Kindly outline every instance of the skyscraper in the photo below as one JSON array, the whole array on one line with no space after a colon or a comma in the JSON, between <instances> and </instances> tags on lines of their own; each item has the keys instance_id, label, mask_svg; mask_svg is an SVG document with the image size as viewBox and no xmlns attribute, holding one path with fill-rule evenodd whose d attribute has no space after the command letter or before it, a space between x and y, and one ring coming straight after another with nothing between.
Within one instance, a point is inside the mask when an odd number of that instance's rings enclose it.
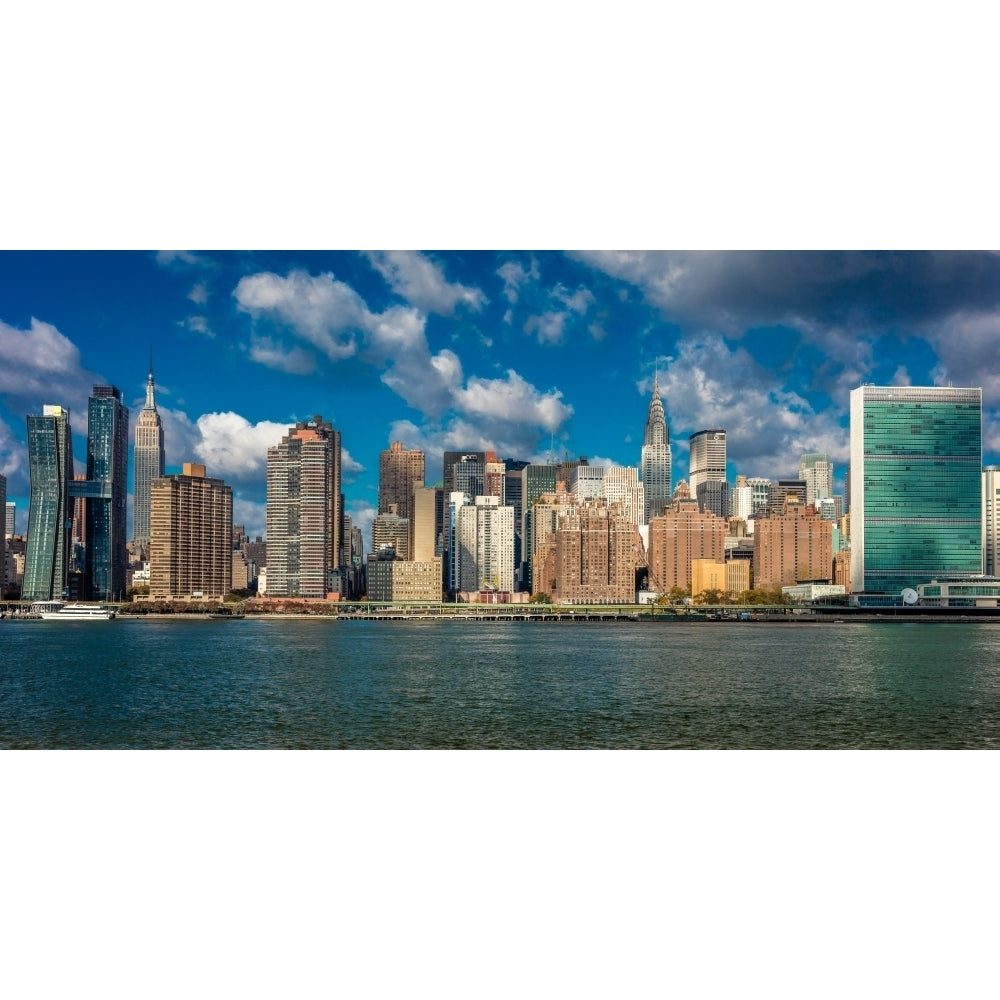
<instances>
[{"instance_id":1,"label":"skyscraper","mask_svg":"<svg viewBox=\"0 0 1000 1000\"><path fill-rule=\"evenodd\" d=\"M128 439L129 410L122 404L120 390L115 386L95 385L89 401L88 416L87 472L85 482L70 483L70 496L84 496L86 504L86 558L84 576L84 597L94 600L120 600L124 597L127 560L126 541Z\"/></svg>"},{"instance_id":2,"label":"skyscraper","mask_svg":"<svg viewBox=\"0 0 1000 1000\"><path fill-rule=\"evenodd\" d=\"M69 410L59 405L44 405L42 415L28 415L27 420L28 452L30 487L29 516L22 596L24 600L41 601L61 598L66 588L69 547L69 483L73 475L70 417Z\"/></svg>"},{"instance_id":3,"label":"skyscraper","mask_svg":"<svg viewBox=\"0 0 1000 1000\"><path fill-rule=\"evenodd\" d=\"M165 462L163 431L160 416L156 409L154 393L155 389L151 358L146 385L146 402L138 416L136 428L134 450L134 497L133 538L141 548L148 549L150 538L150 493L152 480L164 476Z\"/></svg>"},{"instance_id":4,"label":"skyscraper","mask_svg":"<svg viewBox=\"0 0 1000 1000\"><path fill-rule=\"evenodd\" d=\"M970 575L982 573L982 392L981 388L883 387L865 385L850 392L852 590L897 595L935 577Z\"/></svg>"},{"instance_id":5,"label":"skyscraper","mask_svg":"<svg viewBox=\"0 0 1000 1000\"><path fill-rule=\"evenodd\" d=\"M709 510L718 516L727 517L729 513L728 509L720 509L722 503L728 504L728 484L726 489L717 488L710 490L703 489L708 482L727 483L727 473L726 430L717 428L697 432L690 437L690 467L689 484L691 496L697 499L703 510Z\"/></svg>"},{"instance_id":6,"label":"skyscraper","mask_svg":"<svg viewBox=\"0 0 1000 1000\"><path fill-rule=\"evenodd\" d=\"M16 505L14 501L6 501L6 523L4 535L8 538L12 536L16 533Z\"/></svg>"},{"instance_id":7,"label":"skyscraper","mask_svg":"<svg viewBox=\"0 0 1000 1000\"><path fill-rule=\"evenodd\" d=\"M232 489L220 480L207 477L205 465L185 462L182 474L156 478L151 485L150 596L153 600L184 597L224 600L232 588Z\"/></svg>"},{"instance_id":8,"label":"skyscraper","mask_svg":"<svg viewBox=\"0 0 1000 1000\"><path fill-rule=\"evenodd\" d=\"M658 390L658 377L654 377L654 387L646 421L643 446L641 450L640 478L644 488L644 511L642 523L647 524L650 517L661 513L669 507L672 498L671 477L671 450L663 405Z\"/></svg>"},{"instance_id":9,"label":"skyscraper","mask_svg":"<svg viewBox=\"0 0 1000 1000\"><path fill-rule=\"evenodd\" d=\"M389 449L380 452L378 512L382 514L389 512L390 504L395 504L398 516L409 520L413 517L412 506L412 498L415 482L422 487L425 482L425 456L423 451L416 449L404 450L401 442L393 441Z\"/></svg>"},{"instance_id":10,"label":"skyscraper","mask_svg":"<svg viewBox=\"0 0 1000 1000\"><path fill-rule=\"evenodd\" d=\"M269 595L288 597L324 598L340 565L342 520L341 473L341 435L318 414L311 422L298 422L267 454L267 500L266 512L268 547L267 590Z\"/></svg>"}]
</instances>

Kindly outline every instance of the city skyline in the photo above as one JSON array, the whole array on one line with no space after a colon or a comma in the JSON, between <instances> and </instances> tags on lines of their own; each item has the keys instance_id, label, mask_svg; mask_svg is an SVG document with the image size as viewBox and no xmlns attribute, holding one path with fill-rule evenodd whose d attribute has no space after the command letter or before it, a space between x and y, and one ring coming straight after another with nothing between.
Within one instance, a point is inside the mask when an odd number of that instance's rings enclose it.
<instances>
[{"instance_id":1,"label":"city skyline","mask_svg":"<svg viewBox=\"0 0 1000 1000\"><path fill-rule=\"evenodd\" d=\"M1000 257L986 253L383 253L4 253L0 257L0 468L24 530L28 496L26 417L51 404L70 408L76 472L85 471L87 401L93 384L116 384L133 415L142 410L152 349L168 474L193 461L234 487L234 519L252 535L265 533L266 453L294 423L321 412L342 435L345 513L367 533L378 504L379 455L396 440L427 453L427 483L440 481L442 454L450 450L495 451L498 457L540 461L586 456L594 464L638 467L654 380L658 381L671 445L674 483L688 476L688 437L701 429L725 428L729 476L794 478L803 453L829 453L841 493L849 455L849 392L861 384L982 386L983 392L983 463L996 463L1000 448L996 419L1000 396Z\"/></svg>"}]
</instances>

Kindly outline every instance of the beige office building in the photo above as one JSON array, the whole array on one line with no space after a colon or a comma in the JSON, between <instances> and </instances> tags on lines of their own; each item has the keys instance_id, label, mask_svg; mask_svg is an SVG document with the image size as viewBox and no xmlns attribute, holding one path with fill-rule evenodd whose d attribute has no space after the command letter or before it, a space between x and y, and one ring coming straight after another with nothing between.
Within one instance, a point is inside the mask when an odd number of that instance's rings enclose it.
<instances>
[{"instance_id":1,"label":"beige office building","mask_svg":"<svg viewBox=\"0 0 1000 1000\"><path fill-rule=\"evenodd\" d=\"M403 560L388 558L379 558L377 554L372 554L367 559L367 574L368 600L378 602L423 603L440 603L442 599L442 561L439 557L428 560Z\"/></svg>"},{"instance_id":2,"label":"beige office building","mask_svg":"<svg viewBox=\"0 0 1000 1000\"><path fill-rule=\"evenodd\" d=\"M204 464L184 463L182 474L158 478L151 481L150 527L150 600L181 598L224 600L232 589L232 489L222 481L207 477Z\"/></svg>"}]
</instances>

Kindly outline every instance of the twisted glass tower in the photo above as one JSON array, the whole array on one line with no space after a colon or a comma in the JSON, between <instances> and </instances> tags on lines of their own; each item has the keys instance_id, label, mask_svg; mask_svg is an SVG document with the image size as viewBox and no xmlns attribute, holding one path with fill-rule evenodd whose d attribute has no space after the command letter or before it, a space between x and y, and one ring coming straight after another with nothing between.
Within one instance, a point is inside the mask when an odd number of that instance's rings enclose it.
<instances>
[{"instance_id":1,"label":"twisted glass tower","mask_svg":"<svg viewBox=\"0 0 1000 1000\"><path fill-rule=\"evenodd\" d=\"M653 395L650 403L645 427L644 442L641 452L640 475L645 494L643 523L648 524L650 517L658 515L668 508L672 499L671 484L671 450L663 406L658 387L658 377L654 377Z\"/></svg>"},{"instance_id":2,"label":"twisted glass tower","mask_svg":"<svg viewBox=\"0 0 1000 1000\"><path fill-rule=\"evenodd\" d=\"M151 359L146 386L146 398L145 405L138 415L134 448L134 511L133 538L143 550L148 552L150 537L151 482L163 476L165 467L164 448L162 423L155 404L155 387Z\"/></svg>"},{"instance_id":3,"label":"twisted glass tower","mask_svg":"<svg viewBox=\"0 0 1000 1000\"><path fill-rule=\"evenodd\" d=\"M69 505L69 482L74 477L69 409L56 405L44 405L42 415L27 416L28 452L30 487L29 515L22 599L35 602L62 598L67 585L70 516Z\"/></svg>"}]
</instances>

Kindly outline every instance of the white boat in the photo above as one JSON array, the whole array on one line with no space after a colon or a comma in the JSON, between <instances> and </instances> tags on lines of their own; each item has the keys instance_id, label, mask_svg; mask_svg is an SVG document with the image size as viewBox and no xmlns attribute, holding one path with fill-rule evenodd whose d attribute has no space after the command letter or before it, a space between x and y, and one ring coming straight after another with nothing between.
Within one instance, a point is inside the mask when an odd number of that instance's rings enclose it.
<instances>
[{"instance_id":1,"label":"white boat","mask_svg":"<svg viewBox=\"0 0 1000 1000\"><path fill-rule=\"evenodd\" d=\"M115 616L116 612L114 608L95 604L82 604L78 603L68 604L54 601L40 603L33 606L32 610L44 620L77 621L112 620Z\"/></svg>"}]
</instances>

